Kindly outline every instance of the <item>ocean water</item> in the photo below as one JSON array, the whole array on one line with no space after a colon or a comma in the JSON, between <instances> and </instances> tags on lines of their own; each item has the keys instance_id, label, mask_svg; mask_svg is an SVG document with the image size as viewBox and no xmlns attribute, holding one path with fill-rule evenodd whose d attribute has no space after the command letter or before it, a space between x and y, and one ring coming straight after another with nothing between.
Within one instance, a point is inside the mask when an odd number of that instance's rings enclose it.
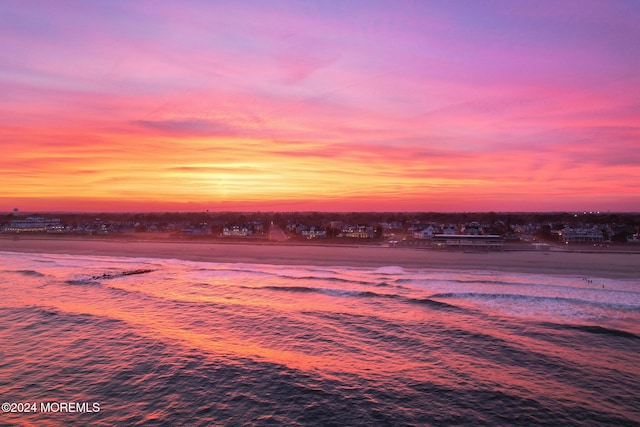
<instances>
[{"instance_id":1,"label":"ocean water","mask_svg":"<svg viewBox=\"0 0 640 427\"><path fill-rule=\"evenodd\" d=\"M398 267L360 268L207 263L157 259L5 253L0 253L0 398L3 404L0 425L129 425L250 426L555 425L640 425L640 280L628 280L474 271L406 270Z\"/></svg>"}]
</instances>

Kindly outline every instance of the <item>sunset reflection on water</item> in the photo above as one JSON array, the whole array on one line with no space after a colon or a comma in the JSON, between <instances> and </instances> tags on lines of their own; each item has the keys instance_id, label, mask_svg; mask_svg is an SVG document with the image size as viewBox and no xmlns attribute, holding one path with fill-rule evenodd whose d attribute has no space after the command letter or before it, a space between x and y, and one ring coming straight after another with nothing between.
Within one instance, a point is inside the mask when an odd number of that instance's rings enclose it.
<instances>
[{"instance_id":1,"label":"sunset reflection on water","mask_svg":"<svg viewBox=\"0 0 640 427\"><path fill-rule=\"evenodd\" d=\"M362 425L453 422L487 424L509 420L514 423L581 423L591 419L625 422L638 422L638 379L635 361L640 345L637 327L640 316L640 294L629 281L608 279L606 291L583 288L577 278L493 273L406 271L400 268L380 269L293 267L241 264L220 264L125 258L4 254L0 272L0 297L3 305L2 341L5 400L55 399L102 402L100 413L66 414L3 414L5 421L32 423L165 423L262 425L267 422L314 424L338 423ZM149 269L144 274L122 275L133 269Z\"/></svg>"}]
</instances>

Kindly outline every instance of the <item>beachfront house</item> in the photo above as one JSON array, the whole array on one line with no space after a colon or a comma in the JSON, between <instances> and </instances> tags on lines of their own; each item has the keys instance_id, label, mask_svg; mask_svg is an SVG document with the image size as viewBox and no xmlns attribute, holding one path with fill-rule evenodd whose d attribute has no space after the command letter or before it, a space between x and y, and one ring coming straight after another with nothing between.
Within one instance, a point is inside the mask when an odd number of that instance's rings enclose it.
<instances>
[{"instance_id":1,"label":"beachfront house","mask_svg":"<svg viewBox=\"0 0 640 427\"><path fill-rule=\"evenodd\" d=\"M481 225L477 222L474 221L467 224L463 226L463 234L468 235L479 235L483 234L483 229Z\"/></svg>"},{"instance_id":2,"label":"beachfront house","mask_svg":"<svg viewBox=\"0 0 640 427\"><path fill-rule=\"evenodd\" d=\"M327 229L324 227L313 225L311 226L306 226L301 230L300 234L308 239L323 238L327 238Z\"/></svg>"},{"instance_id":3,"label":"beachfront house","mask_svg":"<svg viewBox=\"0 0 640 427\"><path fill-rule=\"evenodd\" d=\"M604 236L602 230L595 228L575 228L565 227L557 233L561 241L565 243L599 243L604 241Z\"/></svg>"},{"instance_id":4,"label":"beachfront house","mask_svg":"<svg viewBox=\"0 0 640 427\"><path fill-rule=\"evenodd\" d=\"M338 237L359 238L363 239L366 238L375 238L375 232L373 226L360 224L356 225L347 224L343 226Z\"/></svg>"},{"instance_id":5,"label":"beachfront house","mask_svg":"<svg viewBox=\"0 0 640 427\"><path fill-rule=\"evenodd\" d=\"M245 237L264 234L264 223L257 221L255 221L240 225L235 224L224 226L222 232L222 236L233 237Z\"/></svg>"},{"instance_id":6,"label":"beachfront house","mask_svg":"<svg viewBox=\"0 0 640 427\"><path fill-rule=\"evenodd\" d=\"M201 223L197 224L191 224L182 229L182 234L187 235L206 235L211 234L211 227L206 223Z\"/></svg>"},{"instance_id":7,"label":"beachfront house","mask_svg":"<svg viewBox=\"0 0 640 427\"><path fill-rule=\"evenodd\" d=\"M227 236L244 237L252 235L252 230L248 226L244 225L231 225L223 227L223 236Z\"/></svg>"},{"instance_id":8,"label":"beachfront house","mask_svg":"<svg viewBox=\"0 0 640 427\"><path fill-rule=\"evenodd\" d=\"M13 219L3 227L2 231L6 233L60 233L66 230L65 226L61 222L59 218L52 218L50 219L38 217L28 217L25 219Z\"/></svg>"},{"instance_id":9,"label":"beachfront house","mask_svg":"<svg viewBox=\"0 0 640 427\"><path fill-rule=\"evenodd\" d=\"M427 227L413 233L413 237L416 239L420 239L422 240L427 239L431 239L435 234L440 232L441 231L437 228L431 225L427 226Z\"/></svg>"},{"instance_id":10,"label":"beachfront house","mask_svg":"<svg viewBox=\"0 0 640 427\"><path fill-rule=\"evenodd\" d=\"M449 224L444 226L443 225L443 229L442 234L449 235L454 235L457 233L456 226L454 225Z\"/></svg>"},{"instance_id":11,"label":"beachfront house","mask_svg":"<svg viewBox=\"0 0 640 427\"><path fill-rule=\"evenodd\" d=\"M457 234L453 235L443 234L437 234L433 236L433 247L443 249L472 250L503 250L503 239L498 235L477 235Z\"/></svg>"}]
</instances>

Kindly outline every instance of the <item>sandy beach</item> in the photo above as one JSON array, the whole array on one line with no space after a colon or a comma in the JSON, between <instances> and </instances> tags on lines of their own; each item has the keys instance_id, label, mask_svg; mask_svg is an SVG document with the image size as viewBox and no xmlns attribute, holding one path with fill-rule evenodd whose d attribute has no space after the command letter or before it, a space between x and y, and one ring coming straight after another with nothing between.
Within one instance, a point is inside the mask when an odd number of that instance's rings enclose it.
<instances>
[{"instance_id":1,"label":"sandy beach","mask_svg":"<svg viewBox=\"0 0 640 427\"><path fill-rule=\"evenodd\" d=\"M170 258L195 261L284 265L308 265L365 267L398 266L414 269L447 269L505 271L548 274L575 275L590 277L640 278L640 253L588 253L553 251L549 252L534 251L466 252L368 246L291 245L285 244L236 244L197 242L141 241L21 238L16 239L0 239L0 251L42 253L115 256L155 258Z\"/></svg>"}]
</instances>

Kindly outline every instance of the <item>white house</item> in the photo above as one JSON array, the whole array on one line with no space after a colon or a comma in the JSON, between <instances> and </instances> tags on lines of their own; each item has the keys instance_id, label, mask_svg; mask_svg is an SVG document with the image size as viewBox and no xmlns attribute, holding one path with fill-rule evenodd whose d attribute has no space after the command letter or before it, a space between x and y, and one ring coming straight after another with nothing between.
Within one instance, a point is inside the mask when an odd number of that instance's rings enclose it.
<instances>
[{"instance_id":1,"label":"white house","mask_svg":"<svg viewBox=\"0 0 640 427\"><path fill-rule=\"evenodd\" d=\"M574 229L569 227L565 227L558 233L560 239L565 243L595 243L604 241L604 236L601 230L597 228L578 228Z\"/></svg>"}]
</instances>

